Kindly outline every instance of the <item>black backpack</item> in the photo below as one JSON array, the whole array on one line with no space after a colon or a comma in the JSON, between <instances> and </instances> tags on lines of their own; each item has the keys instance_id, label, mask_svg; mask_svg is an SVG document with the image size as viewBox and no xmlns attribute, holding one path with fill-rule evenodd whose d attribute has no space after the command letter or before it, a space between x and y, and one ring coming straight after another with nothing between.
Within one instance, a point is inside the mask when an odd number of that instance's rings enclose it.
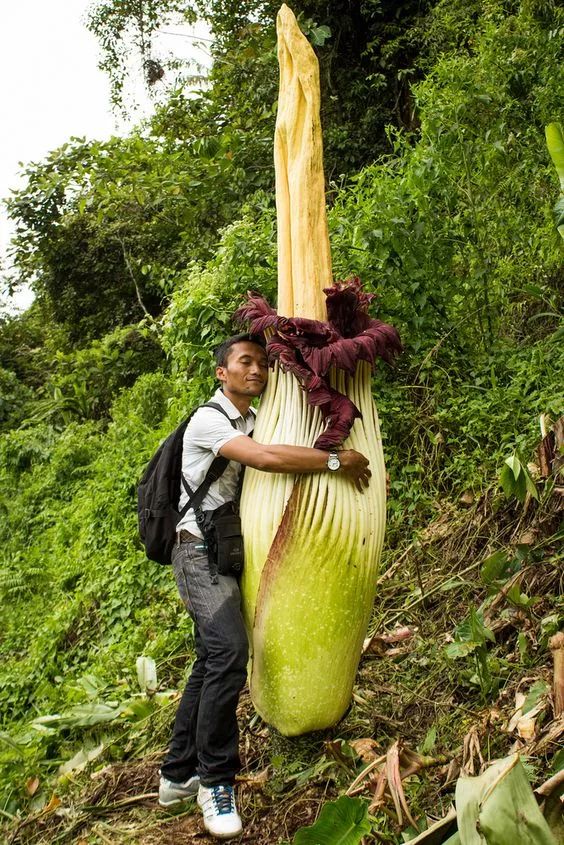
<instances>
[{"instance_id":1,"label":"black backpack","mask_svg":"<svg viewBox=\"0 0 564 845\"><path fill-rule=\"evenodd\" d=\"M228 459L218 456L213 461L201 485L192 494L182 510L178 511L180 495L183 438L188 423L199 408L196 408L180 426L166 438L148 464L138 486L138 518L139 534L149 559L164 565L171 563L171 554L176 538L176 526L190 507L195 508L199 507L211 484L221 476L229 463ZM218 410L228 418L232 426L236 427L224 409L217 403L210 402L198 407L211 407Z\"/></svg>"}]
</instances>

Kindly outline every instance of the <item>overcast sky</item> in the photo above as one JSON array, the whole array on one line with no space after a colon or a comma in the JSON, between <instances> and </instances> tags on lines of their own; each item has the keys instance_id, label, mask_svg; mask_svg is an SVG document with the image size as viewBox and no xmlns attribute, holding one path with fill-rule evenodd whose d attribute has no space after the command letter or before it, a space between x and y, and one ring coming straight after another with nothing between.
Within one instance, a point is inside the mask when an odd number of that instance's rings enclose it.
<instances>
[{"instance_id":1,"label":"overcast sky","mask_svg":"<svg viewBox=\"0 0 564 845\"><path fill-rule=\"evenodd\" d=\"M18 0L13 3L3 2L0 14L0 77L2 81L0 145L0 198L4 198L22 182L18 177L19 162L39 161L51 150L61 145L72 136L101 139L126 131L124 123L116 120L110 109L109 83L106 76L97 66L99 55L97 41L84 24L87 9L92 5L92 0ZM167 34L160 36L157 47L173 49L176 55L192 55L209 64L204 51L190 39ZM10 233L10 225L3 206L0 210L0 247L4 256ZM136 90L136 97L143 100L141 113L150 111L151 105L139 86ZM166 26L166 32L189 33L194 29ZM20 294L16 303L20 308L30 301L29 295Z\"/></svg>"}]
</instances>

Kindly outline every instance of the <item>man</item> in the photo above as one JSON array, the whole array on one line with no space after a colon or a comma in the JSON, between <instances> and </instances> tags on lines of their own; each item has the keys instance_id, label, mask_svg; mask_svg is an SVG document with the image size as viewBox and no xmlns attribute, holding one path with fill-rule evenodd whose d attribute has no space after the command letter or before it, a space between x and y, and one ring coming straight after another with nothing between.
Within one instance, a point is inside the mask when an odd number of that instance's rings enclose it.
<instances>
[{"instance_id":1,"label":"man","mask_svg":"<svg viewBox=\"0 0 564 845\"><path fill-rule=\"evenodd\" d=\"M206 549L193 509L189 510L177 527L177 541L172 556L172 564L180 594L194 622L196 660L178 708L170 747L161 770L159 801L162 806L169 806L196 794L208 833L227 840L243 830L234 799L233 783L240 766L236 709L240 692L245 682L248 656L248 642L242 616L238 580L233 574L211 578ZM326 451L297 446L259 444L251 438L255 414L250 405L265 389L268 377L268 364L263 339L247 334L229 338L216 351L216 375L222 386L211 399L224 409L229 419L216 409L202 406L187 425L183 443L182 471L191 490L197 490L218 453L230 462L221 477L211 485L201 506L204 511L213 510L235 498L242 464L265 472L298 473L337 471L346 476L361 489L368 484L370 476L367 458L352 450L339 451L338 458L333 452L330 469ZM181 490L180 509L187 501L187 493Z\"/></svg>"}]
</instances>

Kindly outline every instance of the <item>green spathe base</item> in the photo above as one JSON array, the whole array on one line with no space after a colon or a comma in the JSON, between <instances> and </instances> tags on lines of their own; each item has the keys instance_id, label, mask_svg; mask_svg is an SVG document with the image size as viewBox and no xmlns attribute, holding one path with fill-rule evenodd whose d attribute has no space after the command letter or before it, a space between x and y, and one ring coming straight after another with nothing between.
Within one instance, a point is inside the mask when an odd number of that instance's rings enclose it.
<instances>
[{"instance_id":1,"label":"green spathe base","mask_svg":"<svg viewBox=\"0 0 564 845\"><path fill-rule=\"evenodd\" d=\"M245 617L250 631L252 653L251 696L259 715L288 737L333 726L344 715L350 703L355 676L374 599L385 520L385 474L377 418L370 393L370 368L361 366L354 379L348 378L348 393L363 413L363 421L358 420L344 448L354 448L369 456L373 474L369 488L360 493L348 479L329 472L298 476L290 487L288 477L249 472L250 487L242 503L243 526L256 524L256 508L278 511L277 522L245 534L246 569L242 584ZM312 445L303 435L304 430L315 440L322 421L312 419L314 413L305 401L293 375L278 373L277 397L282 392L296 401L297 412L282 426L275 399L263 409L271 414L270 425L277 433L276 441L265 439L264 418L257 421L258 442L297 442L296 430L302 432L301 444Z\"/></svg>"}]
</instances>

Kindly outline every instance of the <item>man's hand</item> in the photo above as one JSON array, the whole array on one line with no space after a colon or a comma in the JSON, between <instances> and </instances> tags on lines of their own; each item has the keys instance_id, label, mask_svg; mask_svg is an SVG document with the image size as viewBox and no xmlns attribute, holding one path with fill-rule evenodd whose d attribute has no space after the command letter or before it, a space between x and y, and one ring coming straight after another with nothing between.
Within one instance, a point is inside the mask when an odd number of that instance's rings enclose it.
<instances>
[{"instance_id":1,"label":"man's hand","mask_svg":"<svg viewBox=\"0 0 564 845\"><path fill-rule=\"evenodd\" d=\"M341 472L352 480L359 492L363 492L363 487L368 487L371 474L369 467L369 461L360 453L354 450L342 450L337 452L341 465L340 473Z\"/></svg>"}]
</instances>

